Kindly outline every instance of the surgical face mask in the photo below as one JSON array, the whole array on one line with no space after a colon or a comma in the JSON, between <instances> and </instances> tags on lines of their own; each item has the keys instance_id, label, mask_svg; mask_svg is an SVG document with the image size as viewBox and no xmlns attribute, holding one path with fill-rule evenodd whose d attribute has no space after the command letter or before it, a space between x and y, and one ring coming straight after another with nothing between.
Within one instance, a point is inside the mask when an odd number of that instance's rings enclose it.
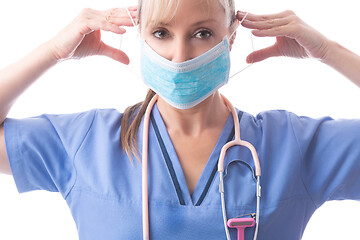
<instances>
[{"instance_id":1,"label":"surgical face mask","mask_svg":"<svg viewBox=\"0 0 360 240\"><path fill-rule=\"evenodd\" d=\"M228 82L230 69L230 49L228 36L225 36L221 42L214 47L203 54L197 57L187 61L179 63L170 61L156 53L142 38L141 43L141 60L140 65L142 77L145 84L165 100L169 104L174 107L180 109L188 109L193 107L200 103ZM236 29L230 37L235 33ZM242 23L240 22L238 26Z\"/></svg>"},{"instance_id":2,"label":"surgical face mask","mask_svg":"<svg viewBox=\"0 0 360 240\"><path fill-rule=\"evenodd\" d=\"M203 54L186 62L177 63L170 61L156 53L143 39L141 42L141 71L143 80L145 84L165 100L169 104L178 109L188 109L193 107L203 101L217 90L228 82L230 68L229 41L226 36L221 42L211 49Z\"/></svg>"}]
</instances>

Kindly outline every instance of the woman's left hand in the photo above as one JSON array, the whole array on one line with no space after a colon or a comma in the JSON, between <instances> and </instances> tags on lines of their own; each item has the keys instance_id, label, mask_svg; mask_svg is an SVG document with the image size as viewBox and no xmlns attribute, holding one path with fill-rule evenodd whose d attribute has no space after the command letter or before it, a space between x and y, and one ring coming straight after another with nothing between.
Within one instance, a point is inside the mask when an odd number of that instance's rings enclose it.
<instances>
[{"instance_id":1,"label":"woman's left hand","mask_svg":"<svg viewBox=\"0 0 360 240\"><path fill-rule=\"evenodd\" d=\"M251 53L247 58L247 63L252 63L261 61L270 57L281 56L300 58L314 57L321 60L326 58L326 56L329 46L329 40L324 36L301 20L293 11L285 11L280 13L271 15L262 15L248 14L242 25L247 28L253 29L252 34L258 37L276 37L276 43L272 46ZM242 12L237 12L237 19L241 21L246 13Z\"/></svg>"}]
</instances>

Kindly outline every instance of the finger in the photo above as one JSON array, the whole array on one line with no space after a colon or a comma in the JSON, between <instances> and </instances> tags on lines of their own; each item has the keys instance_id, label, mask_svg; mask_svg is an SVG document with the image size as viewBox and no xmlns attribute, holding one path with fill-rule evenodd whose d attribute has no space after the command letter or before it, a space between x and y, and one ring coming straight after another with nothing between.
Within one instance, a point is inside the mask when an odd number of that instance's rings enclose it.
<instances>
[{"instance_id":1,"label":"finger","mask_svg":"<svg viewBox=\"0 0 360 240\"><path fill-rule=\"evenodd\" d=\"M104 20L100 21L97 20L97 19L93 19L95 20L91 20L87 25L87 28L92 31L100 30L112 32L118 34L123 34L127 31L125 29L114 24Z\"/></svg>"},{"instance_id":2,"label":"finger","mask_svg":"<svg viewBox=\"0 0 360 240\"><path fill-rule=\"evenodd\" d=\"M291 15L295 15L292 11L288 10L286 11L275 14L262 15L258 15L250 13L248 13L247 17L246 15L246 19L252 21L264 21L272 19L283 18ZM237 11L237 17L238 19L242 19L246 14L246 12Z\"/></svg>"},{"instance_id":3,"label":"finger","mask_svg":"<svg viewBox=\"0 0 360 240\"><path fill-rule=\"evenodd\" d=\"M135 6L130 6L126 8L130 11L137 11L138 7L137 5Z\"/></svg>"},{"instance_id":4,"label":"finger","mask_svg":"<svg viewBox=\"0 0 360 240\"><path fill-rule=\"evenodd\" d=\"M268 58L273 57L279 56L281 55L278 49L275 45L271 46L270 47L255 51L248 55L247 60L246 58L247 63L254 63L262 61Z\"/></svg>"},{"instance_id":5,"label":"finger","mask_svg":"<svg viewBox=\"0 0 360 240\"><path fill-rule=\"evenodd\" d=\"M120 50L107 45L106 44L102 42L100 46L100 50L98 54L101 55L103 55L111 58L122 63L127 65L130 61L128 56L122 51Z\"/></svg>"},{"instance_id":6,"label":"finger","mask_svg":"<svg viewBox=\"0 0 360 240\"><path fill-rule=\"evenodd\" d=\"M112 9L111 9L107 11L104 12L108 13L112 13L109 15L116 16L129 16L129 12L132 18L136 18L137 16L137 9L133 10L132 10L128 8L127 9L125 8L114 8Z\"/></svg>"},{"instance_id":7,"label":"finger","mask_svg":"<svg viewBox=\"0 0 360 240\"><path fill-rule=\"evenodd\" d=\"M292 39L296 39L297 34L301 33L303 30L302 31L299 27L287 25L283 25L285 26L273 27L275 28L261 30L257 29L253 30L252 33L254 36L261 37L273 37L277 36L279 37L283 36L288 37Z\"/></svg>"},{"instance_id":8,"label":"finger","mask_svg":"<svg viewBox=\"0 0 360 240\"><path fill-rule=\"evenodd\" d=\"M128 11L124 8L118 8L114 9L111 9L107 11L103 11L102 14L104 18L105 16L106 21L108 21L112 23L121 26L119 25L126 26L132 26L134 25L133 22L136 22L137 15L136 12L132 11Z\"/></svg>"},{"instance_id":9,"label":"finger","mask_svg":"<svg viewBox=\"0 0 360 240\"><path fill-rule=\"evenodd\" d=\"M111 32L119 34L123 34L127 31L125 29L114 24L108 23L110 24L108 24L102 28L100 29L102 30Z\"/></svg>"},{"instance_id":10,"label":"finger","mask_svg":"<svg viewBox=\"0 0 360 240\"><path fill-rule=\"evenodd\" d=\"M110 9L112 10L104 11L99 11L95 10L89 11L87 19L90 19L88 25L91 30L101 30L110 31L118 34L122 34L125 33L125 29L120 27L121 26L133 26L131 19L129 18L127 14L123 14L123 17L121 21L117 20L114 24L111 19L116 15L119 14L119 9ZM127 11L125 10L123 9L123 11Z\"/></svg>"},{"instance_id":11,"label":"finger","mask_svg":"<svg viewBox=\"0 0 360 240\"><path fill-rule=\"evenodd\" d=\"M74 26L78 26L79 28L80 34L85 35L92 33L94 31L100 30L109 31L119 34L123 34L127 31L119 25L112 23L107 19L105 13L104 15L104 11L100 11L92 9L86 8L88 9L84 9L76 19L74 19Z\"/></svg>"},{"instance_id":12,"label":"finger","mask_svg":"<svg viewBox=\"0 0 360 240\"><path fill-rule=\"evenodd\" d=\"M112 32L118 34L123 34L127 31L125 29L114 24L104 21L100 23L97 21L92 20L92 21L89 22L80 29L80 34L85 35L92 33L92 32L100 30Z\"/></svg>"},{"instance_id":13,"label":"finger","mask_svg":"<svg viewBox=\"0 0 360 240\"><path fill-rule=\"evenodd\" d=\"M259 30L269 29L289 24L292 20L292 17L286 17L282 18L278 18L261 21L251 21L246 19L242 22L242 26L252 29L261 29Z\"/></svg>"},{"instance_id":14,"label":"finger","mask_svg":"<svg viewBox=\"0 0 360 240\"><path fill-rule=\"evenodd\" d=\"M135 19L131 20L129 17L130 16L125 17L113 17L108 21L116 25L121 26L134 26L134 22L136 26L137 23L137 20Z\"/></svg>"}]
</instances>

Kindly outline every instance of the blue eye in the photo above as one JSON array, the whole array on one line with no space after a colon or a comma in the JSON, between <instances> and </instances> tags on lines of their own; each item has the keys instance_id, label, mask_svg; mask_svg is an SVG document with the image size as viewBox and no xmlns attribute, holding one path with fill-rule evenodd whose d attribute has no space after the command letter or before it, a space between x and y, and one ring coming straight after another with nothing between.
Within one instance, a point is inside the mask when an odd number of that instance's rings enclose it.
<instances>
[{"instance_id":1,"label":"blue eye","mask_svg":"<svg viewBox=\"0 0 360 240\"><path fill-rule=\"evenodd\" d=\"M169 36L169 33L165 30L157 30L152 33L156 38L160 39L164 39Z\"/></svg>"},{"instance_id":2,"label":"blue eye","mask_svg":"<svg viewBox=\"0 0 360 240\"><path fill-rule=\"evenodd\" d=\"M210 31L206 30L202 30L198 32L195 34L196 39L197 38L202 39L207 39L212 36L212 33Z\"/></svg>"}]
</instances>

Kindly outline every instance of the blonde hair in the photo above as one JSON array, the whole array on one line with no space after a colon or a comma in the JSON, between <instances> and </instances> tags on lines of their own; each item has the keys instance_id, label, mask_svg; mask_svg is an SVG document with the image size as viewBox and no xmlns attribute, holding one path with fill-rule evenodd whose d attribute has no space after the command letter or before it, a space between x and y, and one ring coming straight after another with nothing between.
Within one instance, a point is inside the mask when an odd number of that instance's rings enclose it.
<instances>
[{"instance_id":1,"label":"blonde hair","mask_svg":"<svg viewBox=\"0 0 360 240\"><path fill-rule=\"evenodd\" d=\"M138 0L138 15L140 22L140 26L141 26L140 30L143 31L146 26L151 23L155 26L156 25L161 22L168 22L174 17L181 0ZM227 24L229 26L236 21L235 14L235 7L234 0L206 0L209 5L211 1L218 1L223 8L225 12Z\"/></svg>"},{"instance_id":2,"label":"blonde hair","mask_svg":"<svg viewBox=\"0 0 360 240\"><path fill-rule=\"evenodd\" d=\"M151 99L155 94L150 88L144 101L136 104L125 109L121 122L121 143L123 148L132 162L132 156L135 156L139 162L137 144L136 142L138 130L144 114ZM145 27L150 24L155 26L161 22L169 22L174 16L181 0L139 0L138 5L138 15L140 26L140 31L144 31ZM209 1L218 1L224 9L227 21L229 27L236 21L234 0L206 0L210 5Z\"/></svg>"}]
</instances>

